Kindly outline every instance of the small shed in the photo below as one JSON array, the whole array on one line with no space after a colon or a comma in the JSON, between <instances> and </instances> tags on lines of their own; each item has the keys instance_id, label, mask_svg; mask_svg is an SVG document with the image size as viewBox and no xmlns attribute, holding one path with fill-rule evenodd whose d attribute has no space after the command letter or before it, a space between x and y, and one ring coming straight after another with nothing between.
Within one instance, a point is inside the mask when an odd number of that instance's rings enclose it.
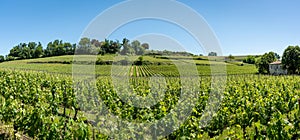
<instances>
[{"instance_id":1,"label":"small shed","mask_svg":"<svg viewBox=\"0 0 300 140\"><path fill-rule=\"evenodd\" d=\"M270 74L275 75L286 75L288 73L286 69L283 69L281 61L277 61L269 64L269 68Z\"/></svg>"}]
</instances>

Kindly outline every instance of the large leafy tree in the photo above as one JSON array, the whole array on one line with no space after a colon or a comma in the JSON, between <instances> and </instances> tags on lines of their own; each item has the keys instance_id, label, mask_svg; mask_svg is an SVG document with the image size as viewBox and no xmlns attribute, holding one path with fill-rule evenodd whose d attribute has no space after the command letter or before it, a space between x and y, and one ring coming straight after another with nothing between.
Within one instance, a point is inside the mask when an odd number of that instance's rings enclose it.
<instances>
[{"instance_id":1,"label":"large leafy tree","mask_svg":"<svg viewBox=\"0 0 300 140\"><path fill-rule=\"evenodd\" d=\"M148 48L149 50L149 45L148 43L144 43L142 44L137 40L135 40L130 43L130 41L128 39L124 38L121 45L122 47L122 48L120 52L121 55L143 55Z\"/></svg>"},{"instance_id":2,"label":"large leafy tree","mask_svg":"<svg viewBox=\"0 0 300 140\"><path fill-rule=\"evenodd\" d=\"M121 43L117 40L118 41L112 41L111 39L110 44L110 45L108 53L112 54L116 54L116 53L120 52L121 47Z\"/></svg>"},{"instance_id":3,"label":"large leafy tree","mask_svg":"<svg viewBox=\"0 0 300 140\"><path fill-rule=\"evenodd\" d=\"M147 43L143 43L141 46L146 50L150 49L149 48L149 44Z\"/></svg>"},{"instance_id":4,"label":"large leafy tree","mask_svg":"<svg viewBox=\"0 0 300 140\"><path fill-rule=\"evenodd\" d=\"M21 51L19 55L20 59L28 59L32 58L32 50L28 47L25 45L24 47L23 45Z\"/></svg>"},{"instance_id":5,"label":"large leafy tree","mask_svg":"<svg viewBox=\"0 0 300 140\"><path fill-rule=\"evenodd\" d=\"M131 45L134 50L136 55L143 55L145 53L145 49L148 47L150 47L145 44L142 44L141 46L141 44L138 40L134 40L131 44Z\"/></svg>"},{"instance_id":6,"label":"large leafy tree","mask_svg":"<svg viewBox=\"0 0 300 140\"><path fill-rule=\"evenodd\" d=\"M9 56L12 57L16 58L17 59L27 59L32 58L33 54L33 50L35 47L37 45L32 42L28 43L30 44L22 43L20 43L20 44L14 47L10 50Z\"/></svg>"},{"instance_id":7,"label":"large leafy tree","mask_svg":"<svg viewBox=\"0 0 300 140\"><path fill-rule=\"evenodd\" d=\"M76 44L72 44L68 42L64 43L63 44L64 55L73 55L76 48Z\"/></svg>"},{"instance_id":8,"label":"large leafy tree","mask_svg":"<svg viewBox=\"0 0 300 140\"><path fill-rule=\"evenodd\" d=\"M39 58L43 56L44 55L44 51L41 43L39 42L37 46L34 51L34 56L35 58Z\"/></svg>"},{"instance_id":9,"label":"large leafy tree","mask_svg":"<svg viewBox=\"0 0 300 140\"><path fill-rule=\"evenodd\" d=\"M276 53L275 52L275 56L278 61L280 59L280 55Z\"/></svg>"},{"instance_id":10,"label":"large leafy tree","mask_svg":"<svg viewBox=\"0 0 300 140\"><path fill-rule=\"evenodd\" d=\"M100 42L100 47L101 49L99 54L103 54L102 55L106 54L109 50L110 45L110 41L107 39L105 39L101 44Z\"/></svg>"},{"instance_id":11,"label":"large leafy tree","mask_svg":"<svg viewBox=\"0 0 300 140\"><path fill-rule=\"evenodd\" d=\"M45 56L49 57L52 56L69 55L75 54L74 53L76 47L76 44L72 44L68 42L64 42L61 40L54 40L53 42L49 42L46 49L44 50Z\"/></svg>"},{"instance_id":12,"label":"large leafy tree","mask_svg":"<svg viewBox=\"0 0 300 140\"><path fill-rule=\"evenodd\" d=\"M141 46L141 43L137 40L135 40L131 42L131 46L134 50L136 54L139 50Z\"/></svg>"},{"instance_id":13,"label":"large leafy tree","mask_svg":"<svg viewBox=\"0 0 300 140\"><path fill-rule=\"evenodd\" d=\"M0 62L4 62L5 61L5 57L1 55L0 56Z\"/></svg>"},{"instance_id":14,"label":"large leafy tree","mask_svg":"<svg viewBox=\"0 0 300 140\"><path fill-rule=\"evenodd\" d=\"M244 59L243 62L246 63L251 64L255 64L255 57L250 55L248 56L246 56L248 57Z\"/></svg>"},{"instance_id":15,"label":"large leafy tree","mask_svg":"<svg viewBox=\"0 0 300 140\"><path fill-rule=\"evenodd\" d=\"M57 56L58 55L57 52L59 40L54 40L56 41L50 42L47 44L47 47L45 51L45 55L48 57L53 56Z\"/></svg>"},{"instance_id":16,"label":"large leafy tree","mask_svg":"<svg viewBox=\"0 0 300 140\"><path fill-rule=\"evenodd\" d=\"M77 47L76 52L78 54L95 54L93 55L99 54L100 50L100 48L98 48L93 44L92 43L90 39L91 38L84 37L83 39L82 37Z\"/></svg>"},{"instance_id":17,"label":"large leafy tree","mask_svg":"<svg viewBox=\"0 0 300 140\"><path fill-rule=\"evenodd\" d=\"M264 74L268 74L270 73L269 68L269 64L275 61L276 61L276 57L274 52L268 52L270 53L266 53L256 62L256 66L258 69L259 73Z\"/></svg>"},{"instance_id":18,"label":"large leafy tree","mask_svg":"<svg viewBox=\"0 0 300 140\"><path fill-rule=\"evenodd\" d=\"M290 47L286 48L284 52L282 57L282 61L283 67L287 69L290 74L295 74L300 72L300 47L298 46L288 46Z\"/></svg>"},{"instance_id":19,"label":"large leafy tree","mask_svg":"<svg viewBox=\"0 0 300 140\"><path fill-rule=\"evenodd\" d=\"M122 54L120 55L130 55L134 54L134 50L130 44L130 41L128 39L124 38L122 42L122 47L123 47L120 53Z\"/></svg>"},{"instance_id":20,"label":"large leafy tree","mask_svg":"<svg viewBox=\"0 0 300 140\"><path fill-rule=\"evenodd\" d=\"M96 47L100 48L102 44L99 40L95 39L93 39L90 41L92 42L90 43Z\"/></svg>"},{"instance_id":21,"label":"large leafy tree","mask_svg":"<svg viewBox=\"0 0 300 140\"><path fill-rule=\"evenodd\" d=\"M217 53L215 52L211 52L207 55L210 56L217 56Z\"/></svg>"},{"instance_id":22,"label":"large leafy tree","mask_svg":"<svg viewBox=\"0 0 300 140\"><path fill-rule=\"evenodd\" d=\"M235 57L234 56L230 54L228 57L231 62L234 58L235 60Z\"/></svg>"},{"instance_id":23,"label":"large leafy tree","mask_svg":"<svg viewBox=\"0 0 300 140\"><path fill-rule=\"evenodd\" d=\"M18 44L20 45L13 47L10 51L9 56L14 57L19 57L19 55L21 51L22 47L21 48L22 44Z\"/></svg>"},{"instance_id":24,"label":"large leafy tree","mask_svg":"<svg viewBox=\"0 0 300 140\"><path fill-rule=\"evenodd\" d=\"M105 41L101 43L101 54L115 54L119 52L120 52L121 44L118 40L116 41L105 39Z\"/></svg>"}]
</instances>

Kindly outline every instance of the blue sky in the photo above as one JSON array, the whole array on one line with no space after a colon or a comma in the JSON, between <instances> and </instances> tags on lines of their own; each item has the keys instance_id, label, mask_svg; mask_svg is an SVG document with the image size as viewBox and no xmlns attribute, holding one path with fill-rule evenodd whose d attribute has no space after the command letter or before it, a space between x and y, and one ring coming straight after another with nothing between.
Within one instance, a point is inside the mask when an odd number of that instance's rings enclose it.
<instances>
[{"instance_id":1,"label":"blue sky","mask_svg":"<svg viewBox=\"0 0 300 140\"><path fill-rule=\"evenodd\" d=\"M207 22L218 38L224 55L229 55L262 54L269 51L273 51L282 54L285 48L289 45L300 45L300 13L299 9L300 1L296 0L228 0L224 1L218 0L180 0L178 1L190 7L200 14ZM77 43L83 32L92 20L103 11L122 1L118 0L95 0L83 1L75 0L71 1L53 0L1 0L0 5L0 14L1 20L0 25L0 54L6 55L12 47L22 42L39 41L46 47L47 43L56 39L61 39L68 42ZM167 34L170 30L174 31L170 35L185 47L185 50L195 53L206 53L197 46L196 42L177 27L168 23L159 21L144 20L127 24L118 29L108 38L121 40L124 36L131 40L136 38L141 34L150 33ZM152 28L144 28L150 25L152 25ZM157 48L153 45L152 48Z\"/></svg>"}]
</instances>

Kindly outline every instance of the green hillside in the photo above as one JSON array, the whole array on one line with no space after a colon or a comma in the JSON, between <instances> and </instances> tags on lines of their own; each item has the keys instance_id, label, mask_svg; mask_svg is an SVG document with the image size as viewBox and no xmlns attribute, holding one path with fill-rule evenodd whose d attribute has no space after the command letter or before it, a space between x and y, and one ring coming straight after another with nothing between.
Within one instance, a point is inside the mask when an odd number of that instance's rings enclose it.
<instances>
[{"instance_id":1,"label":"green hillside","mask_svg":"<svg viewBox=\"0 0 300 140\"><path fill-rule=\"evenodd\" d=\"M164 73L172 73L177 70L177 69L174 63L179 62L189 63L196 66L200 75L210 75L211 71L211 66L218 65L225 65L227 69L227 74L253 74L257 72L255 65L243 64L239 61L226 62L222 61L224 57L213 57L208 60L208 58L204 56L202 57L190 57L174 56L166 58L153 56L143 56L143 62L147 62L150 63L149 68L153 70L158 72L160 71ZM64 56L51 57L45 58L33 59L21 60L9 61L0 63L0 68L5 69L11 69L37 71L42 71L50 73L72 74L72 64L74 59L74 55L66 55ZM138 60L138 57L128 58L125 56L108 55L100 56L100 55L95 58L95 56L82 55L78 56L75 56L80 58L80 61L84 60L85 61L95 62L96 61L104 61L102 62L111 61L113 62L128 59L133 59L134 61ZM101 75L110 75L111 65L96 65L96 74ZM90 74L86 73L83 71L84 74Z\"/></svg>"}]
</instances>

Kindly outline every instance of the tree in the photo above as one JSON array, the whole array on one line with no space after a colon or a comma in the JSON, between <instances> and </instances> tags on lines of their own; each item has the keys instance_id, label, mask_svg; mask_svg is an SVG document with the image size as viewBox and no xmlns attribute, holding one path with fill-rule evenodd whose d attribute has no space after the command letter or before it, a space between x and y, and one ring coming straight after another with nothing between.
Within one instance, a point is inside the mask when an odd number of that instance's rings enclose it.
<instances>
[{"instance_id":1,"label":"tree","mask_svg":"<svg viewBox=\"0 0 300 140\"><path fill-rule=\"evenodd\" d=\"M210 56L217 56L217 53L215 52L211 52L207 55Z\"/></svg>"},{"instance_id":2,"label":"tree","mask_svg":"<svg viewBox=\"0 0 300 140\"><path fill-rule=\"evenodd\" d=\"M139 51L138 50L141 45L141 43L137 40L135 40L131 42L131 47L134 49L135 53Z\"/></svg>"},{"instance_id":3,"label":"tree","mask_svg":"<svg viewBox=\"0 0 300 140\"><path fill-rule=\"evenodd\" d=\"M234 56L230 54L228 57L230 60L231 61L236 58Z\"/></svg>"},{"instance_id":4,"label":"tree","mask_svg":"<svg viewBox=\"0 0 300 140\"><path fill-rule=\"evenodd\" d=\"M243 62L246 63L251 64L255 64L255 57L250 55L248 56L246 56L248 57L244 59Z\"/></svg>"},{"instance_id":5,"label":"tree","mask_svg":"<svg viewBox=\"0 0 300 140\"><path fill-rule=\"evenodd\" d=\"M5 61L11 61L16 59L16 58L12 56L6 55L5 57Z\"/></svg>"},{"instance_id":6,"label":"tree","mask_svg":"<svg viewBox=\"0 0 300 140\"><path fill-rule=\"evenodd\" d=\"M42 46L40 42L39 42L37 46L34 51L34 56L32 57L37 58L39 58L43 56L44 55L44 51Z\"/></svg>"},{"instance_id":7,"label":"tree","mask_svg":"<svg viewBox=\"0 0 300 140\"><path fill-rule=\"evenodd\" d=\"M0 56L0 63L5 61L5 57L1 55Z\"/></svg>"},{"instance_id":8,"label":"tree","mask_svg":"<svg viewBox=\"0 0 300 140\"><path fill-rule=\"evenodd\" d=\"M110 45L109 53L111 54L115 54L119 52L120 52L121 46L120 42L118 40L116 41L109 41L111 42Z\"/></svg>"},{"instance_id":9,"label":"tree","mask_svg":"<svg viewBox=\"0 0 300 140\"><path fill-rule=\"evenodd\" d=\"M100 50L101 49L96 47L96 46L92 44L90 39L85 37L86 38L81 38L81 39L77 47L76 51L78 51L75 53L82 54L91 54L95 55L99 54Z\"/></svg>"},{"instance_id":10,"label":"tree","mask_svg":"<svg viewBox=\"0 0 300 140\"><path fill-rule=\"evenodd\" d=\"M300 72L300 50L299 46L288 46L290 47L286 48L283 54L282 59L283 68L287 69L290 74L295 74Z\"/></svg>"},{"instance_id":11,"label":"tree","mask_svg":"<svg viewBox=\"0 0 300 140\"><path fill-rule=\"evenodd\" d=\"M91 45L91 43L90 39L85 37L86 38L81 38L81 40L80 40L76 50L77 52L75 53L82 54L89 54Z\"/></svg>"},{"instance_id":12,"label":"tree","mask_svg":"<svg viewBox=\"0 0 300 140\"><path fill-rule=\"evenodd\" d=\"M64 53L63 55L73 55L76 48L76 44L74 44L72 45L71 43L67 42L65 43L63 43Z\"/></svg>"},{"instance_id":13,"label":"tree","mask_svg":"<svg viewBox=\"0 0 300 140\"><path fill-rule=\"evenodd\" d=\"M22 47L21 43L20 45L13 47L10 51L9 56L14 57L19 57L19 55L21 51L21 45Z\"/></svg>"},{"instance_id":14,"label":"tree","mask_svg":"<svg viewBox=\"0 0 300 140\"><path fill-rule=\"evenodd\" d=\"M28 47L31 49L29 50L33 50L37 47L37 43L33 42L29 42L28 45Z\"/></svg>"},{"instance_id":15,"label":"tree","mask_svg":"<svg viewBox=\"0 0 300 140\"><path fill-rule=\"evenodd\" d=\"M117 41L109 40L105 39L105 40L101 45L101 54L106 54L104 53L111 54L115 54L120 51L121 45L117 39Z\"/></svg>"},{"instance_id":16,"label":"tree","mask_svg":"<svg viewBox=\"0 0 300 140\"><path fill-rule=\"evenodd\" d=\"M264 74L268 74L270 73L269 68L269 64L275 61L276 61L276 57L274 52L268 52L270 53L266 53L256 62L256 66L258 69L259 73Z\"/></svg>"},{"instance_id":17,"label":"tree","mask_svg":"<svg viewBox=\"0 0 300 140\"><path fill-rule=\"evenodd\" d=\"M28 59L32 58L32 51L29 47L25 46L24 45L22 49L21 50L21 51L19 55L20 59Z\"/></svg>"},{"instance_id":18,"label":"tree","mask_svg":"<svg viewBox=\"0 0 300 140\"><path fill-rule=\"evenodd\" d=\"M104 42L101 43L101 52L100 50L99 54L103 54L102 55L107 53L109 50L110 45L110 41L107 39L105 39Z\"/></svg>"},{"instance_id":19,"label":"tree","mask_svg":"<svg viewBox=\"0 0 300 140\"><path fill-rule=\"evenodd\" d=\"M100 43L99 40L95 39L92 39L91 44L95 46L96 47L100 48L102 45L101 41Z\"/></svg>"},{"instance_id":20,"label":"tree","mask_svg":"<svg viewBox=\"0 0 300 140\"><path fill-rule=\"evenodd\" d=\"M122 42L122 47L123 47L120 53L122 54L120 55L130 55L134 54L134 49L131 47L130 42L128 39L124 38Z\"/></svg>"},{"instance_id":21,"label":"tree","mask_svg":"<svg viewBox=\"0 0 300 140\"><path fill-rule=\"evenodd\" d=\"M149 45L144 43L144 44L141 45L141 43L139 41L135 40L131 43L131 47L133 48L136 55L143 55L145 53L145 49L150 47L149 46ZM143 45L145 46L142 46Z\"/></svg>"},{"instance_id":22,"label":"tree","mask_svg":"<svg viewBox=\"0 0 300 140\"><path fill-rule=\"evenodd\" d=\"M66 55L70 55L74 54L75 48L76 48L76 44L71 45L73 44L66 42L61 41L63 40L54 40L53 42L49 42L46 49L45 49L43 53L45 57L57 56Z\"/></svg>"},{"instance_id":23,"label":"tree","mask_svg":"<svg viewBox=\"0 0 300 140\"><path fill-rule=\"evenodd\" d=\"M53 50L54 50L52 46L52 42L49 42L47 45L46 49L44 50L45 54L46 57L53 56Z\"/></svg>"},{"instance_id":24,"label":"tree","mask_svg":"<svg viewBox=\"0 0 300 140\"><path fill-rule=\"evenodd\" d=\"M36 43L31 42L28 44L24 43L20 43L20 44L14 47L10 50L9 56L14 57L14 59L28 59L32 58L34 52L33 48L34 49L36 45Z\"/></svg>"},{"instance_id":25,"label":"tree","mask_svg":"<svg viewBox=\"0 0 300 140\"><path fill-rule=\"evenodd\" d=\"M57 52L58 48L59 40L54 40L56 41L50 42L47 44L47 48L45 50L45 56L49 57L53 56L57 56L58 55Z\"/></svg>"},{"instance_id":26,"label":"tree","mask_svg":"<svg viewBox=\"0 0 300 140\"><path fill-rule=\"evenodd\" d=\"M150 48L148 43L143 43L141 46L146 50L148 50Z\"/></svg>"},{"instance_id":27,"label":"tree","mask_svg":"<svg viewBox=\"0 0 300 140\"><path fill-rule=\"evenodd\" d=\"M136 55L143 55L145 53L145 49L141 46L138 46L136 53L135 51Z\"/></svg>"},{"instance_id":28,"label":"tree","mask_svg":"<svg viewBox=\"0 0 300 140\"><path fill-rule=\"evenodd\" d=\"M280 55L276 53L275 52L275 56L278 61L280 59Z\"/></svg>"},{"instance_id":29,"label":"tree","mask_svg":"<svg viewBox=\"0 0 300 140\"><path fill-rule=\"evenodd\" d=\"M54 40L53 44L52 48L53 46L53 56L57 56L61 55L62 47L61 45L62 41L58 40Z\"/></svg>"}]
</instances>

